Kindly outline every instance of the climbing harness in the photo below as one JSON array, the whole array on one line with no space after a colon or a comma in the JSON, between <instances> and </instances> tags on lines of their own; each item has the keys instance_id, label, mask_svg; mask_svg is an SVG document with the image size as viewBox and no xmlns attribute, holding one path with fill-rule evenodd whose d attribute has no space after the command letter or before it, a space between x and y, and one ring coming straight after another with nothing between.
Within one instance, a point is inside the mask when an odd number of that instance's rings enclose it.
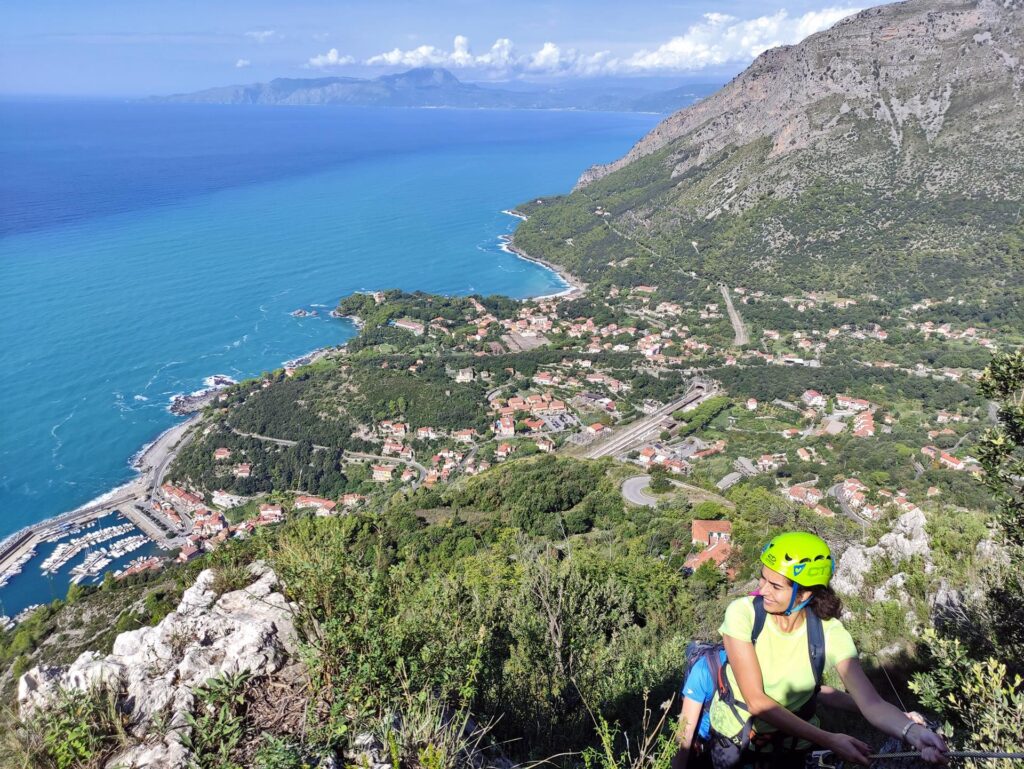
<instances>
[{"instance_id":1,"label":"climbing harness","mask_svg":"<svg viewBox=\"0 0 1024 769\"><path fill-rule=\"evenodd\" d=\"M1024 761L1024 752L972 751L949 751L944 754L947 758L980 759L996 759ZM808 756L807 769L842 769L847 765L844 761L836 756L831 750L814 751ZM872 754L867 757L872 761L921 757L920 751L906 751L901 752L878 754Z\"/></svg>"}]
</instances>

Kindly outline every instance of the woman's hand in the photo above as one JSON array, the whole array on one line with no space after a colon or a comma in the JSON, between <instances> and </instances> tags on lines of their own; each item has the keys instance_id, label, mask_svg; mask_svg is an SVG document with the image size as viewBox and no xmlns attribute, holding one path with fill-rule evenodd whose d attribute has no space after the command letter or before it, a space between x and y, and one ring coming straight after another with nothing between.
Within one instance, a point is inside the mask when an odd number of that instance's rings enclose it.
<instances>
[{"instance_id":1,"label":"woman's hand","mask_svg":"<svg viewBox=\"0 0 1024 769\"><path fill-rule=\"evenodd\" d=\"M825 747L847 762L867 766L871 765L868 757L872 752L870 746L855 738L845 734L833 733L830 737Z\"/></svg>"},{"instance_id":2,"label":"woman's hand","mask_svg":"<svg viewBox=\"0 0 1024 769\"><path fill-rule=\"evenodd\" d=\"M922 726L914 726L908 732L906 741L919 750L922 758L926 762L947 765L948 761L946 754L948 748L942 738L934 732Z\"/></svg>"}]
</instances>

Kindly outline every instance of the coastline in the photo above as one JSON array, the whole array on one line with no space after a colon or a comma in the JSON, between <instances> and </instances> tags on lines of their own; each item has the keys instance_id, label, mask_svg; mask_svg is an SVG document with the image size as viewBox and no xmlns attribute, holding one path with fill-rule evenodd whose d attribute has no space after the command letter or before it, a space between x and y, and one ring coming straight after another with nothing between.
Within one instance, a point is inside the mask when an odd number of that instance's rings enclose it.
<instances>
[{"instance_id":1,"label":"coastline","mask_svg":"<svg viewBox=\"0 0 1024 769\"><path fill-rule=\"evenodd\" d=\"M187 438L189 430L201 419L203 407L226 386L227 382L211 382L222 375L207 378L204 389L190 394L173 396L172 404L185 400L188 408L176 409L172 406L167 410L186 418L164 430L151 441L141 446L128 460L128 465L136 472L136 476L74 508L30 524L0 540L0 568L32 548L59 525L93 518L116 507L144 502L157 491L169 466ZM565 286L564 290L549 294L531 297L523 301L559 298L572 299L583 295L588 287L582 280L547 260L532 256L515 246L512 233L499 236L499 249L518 258L534 263L553 273ZM306 365L344 347L340 345L318 348L285 362L284 366ZM342 316L334 310L331 315L351 322L358 330L363 327L363 319L353 316ZM501 212L524 221L528 218L513 208Z\"/></svg>"},{"instance_id":2,"label":"coastline","mask_svg":"<svg viewBox=\"0 0 1024 769\"><path fill-rule=\"evenodd\" d=\"M530 300L540 300L556 298L573 299L583 296L587 288L587 284L579 278L557 265L544 259L530 255L518 247L514 245L514 233L499 235L499 249L516 257L539 265L552 272L565 284L566 288L562 291L530 298ZM529 220L526 215L513 208L503 210L500 212L523 221Z\"/></svg>"},{"instance_id":3,"label":"coastline","mask_svg":"<svg viewBox=\"0 0 1024 769\"><path fill-rule=\"evenodd\" d=\"M162 481L166 469L176 456L188 431L202 418L201 408L180 414L168 408L173 414L187 417L162 431L152 440L142 445L128 460L128 465L137 475L74 508L29 524L0 539L0 568L10 559L13 551L27 549L39 535L63 523L83 517L88 517L103 509L146 497L152 494ZM283 364L285 366L298 361L316 361L345 345L317 348ZM203 389L186 397L203 397L207 402L224 389L226 384ZM360 326L358 319L345 317Z\"/></svg>"},{"instance_id":4,"label":"coastline","mask_svg":"<svg viewBox=\"0 0 1024 769\"><path fill-rule=\"evenodd\" d=\"M176 455L189 431L201 418L201 414L195 414L164 431L155 439L141 448L131 459L130 466L137 471L136 477L96 497L73 509L28 525L6 537L0 544L0 570L5 569L22 555L35 549L37 544L62 524L85 521L104 514L110 509L123 506L122 513L155 543L164 545L169 544L156 535L150 522L132 510L130 502L144 502L160 484L167 467Z\"/></svg>"},{"instance_id":5,"label":"coastline","mask_svg":"<svg viewBox=\"0 0 1024 769\"><path fill-rule=\"evenodd\" d=\"M537 264L554 273L566 285L565 289L559 292L533 297L529 300L538 300L555 298L574 299L584 295L588 285L580 279L559 266L541 258L530 255L513 244L511 235L501 236L500 249L521 259Z\"/></svg>"}]
</instances>

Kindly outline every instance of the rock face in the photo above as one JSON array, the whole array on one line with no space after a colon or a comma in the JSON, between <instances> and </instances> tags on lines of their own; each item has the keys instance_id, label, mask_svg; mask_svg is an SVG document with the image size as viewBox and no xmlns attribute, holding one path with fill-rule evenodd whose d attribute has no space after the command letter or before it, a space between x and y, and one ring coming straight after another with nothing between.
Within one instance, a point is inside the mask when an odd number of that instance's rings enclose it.
<instances>
[{"instance_id":1,"label":"rock face","mask_svg":"<svg viewBox=\"0 0 1024 769\"><path fill-rule=\"evenodd\" d=\"M671 146L671 177L677 179L729 147L741 147L760 140L770 143L769 160L776 161L807 151L845 167L839 175L848 178L869 173L870 159L849 152L857 143L857 133L871 132L891 147L893 154L951 150L963 139L990 146L1013 135L1011 164L1020 167L1020 117L1024 102L1024 3L1017 0L910 0L865 10L796 45L773 48L757 58L750 67L714 95L665 119L618 161L589 168L577 182L580 188L645 156ZM993 167L983 173L966 167L950 169L950 178L926 180L944 187L955 178L962 195L1011 193L999 183L1008 178ZM756 199L756 189L745 195L736 187L707 212L739 207Z\"/></svg>"},{"instance_id":2,"label":"rock face","mask_svg":"<svg viewBox=\"0 0 1024 769\"><path fill-rule=\"evenodd\" d=\"M18 684L18 702L23 717L38 708L44 708L60 690L88 690L98 687L118 693L120 706L130 719L132 734L141 744L112 759L107 766L129 769L185 767L190 757L179 741L179 735L189 728L185 716L194 710L193 689L218 676L243 672L262 677L278 671L297 650L293 614L294 608L277 589L278 581L275 573L258 564L251 567L256 581L247 588L218 596L212 589L215 578L213 570L202 571L194 585L185 591L178 608L156 626L123 633L116 639L111 655L103 656L87 651L68 667L37 667L24 674ZM159 715L169 726L165 733L151 737L154 716Z\"/></svg>"},{"instance_id":3,"label":"rock face","mask_svg":"<svg viewBox=\"0 0 1024 769\"><path fill-rule=\"evenodd\" d=\"M864 576L878 559L885 558L896 564L919 555L925 560L926 572L930 567L931 552L925 527L926 519L923 512L916 508L898 518L892 531L881 537L878 544L870 547L855 545L848 548L840 558L832 582L833 588L840 593L860 594L864 587ZM896 573L874 592L874 600L899 599L906 579L906 574Z\"/></svg>"}]
</instances>

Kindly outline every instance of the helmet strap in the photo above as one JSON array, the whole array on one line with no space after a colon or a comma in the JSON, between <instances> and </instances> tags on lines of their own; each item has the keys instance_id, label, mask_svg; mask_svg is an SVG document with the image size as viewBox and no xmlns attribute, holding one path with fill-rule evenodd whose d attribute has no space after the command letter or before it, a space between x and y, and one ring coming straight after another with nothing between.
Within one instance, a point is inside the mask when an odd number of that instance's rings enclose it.
<instances>
[{"instance_id":1,"label":"helmet strap","mask_svg":"<svg viewBox=\"0 0 1024 769\"><path fill-rule=\"evenodd\" d=\"M797 604L796 603L797 596L801 586L794 582L792 590L791 597L788 608L783 613L786 617L803 610L810 600L809 598Z\"/></svg>"}]
</instances>

